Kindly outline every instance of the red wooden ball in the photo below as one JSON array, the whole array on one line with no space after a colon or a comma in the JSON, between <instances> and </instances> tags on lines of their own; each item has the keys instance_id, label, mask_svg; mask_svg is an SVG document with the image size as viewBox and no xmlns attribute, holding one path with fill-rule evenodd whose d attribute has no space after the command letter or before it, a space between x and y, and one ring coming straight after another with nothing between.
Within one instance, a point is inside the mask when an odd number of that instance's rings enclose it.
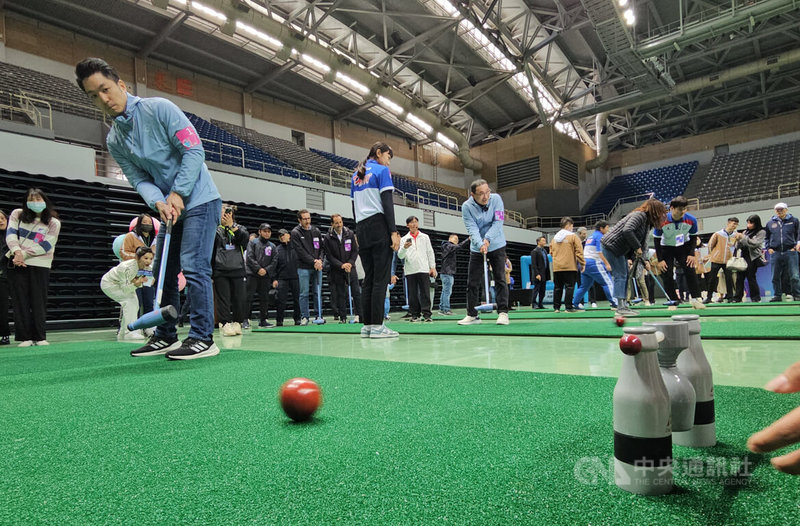
<instances>
[{"instance_id":1,"label":"red wooden ball","mask_svg":"<svg viewBox=\"0 0 800 526\"><path fill-rule=\"evenodd\" d=\"M614 320L617 326L621 327L624 326L626 320L625 317L621 316L617 316Z\"/></svg>"},{"instance_id":2,"label":"red wooden ball","mask_svg":"<svg viewBox=\"0 0 800 526\"><path fill-rule=\"evenodd\" d=\"M282 408L288 417L295 421L300 422L309 420L322 403L322 393L317 383L312 380L305 378L293 378L284 383L281 387L279 397Z\"/></svg>"},{"instance_id":3,"label":"red wooden ball","mask_svg":"<svg viewBox=\"0 0 800 526\"><path fill-rule=\"evenodd\" d=\"M631 334L625 334L620 340L619 345L620 349L624 354L628 355L633 356L637 354L641 351L642 347L642 343L640 339L637 335Z\"/></svg>"}]
</instances>

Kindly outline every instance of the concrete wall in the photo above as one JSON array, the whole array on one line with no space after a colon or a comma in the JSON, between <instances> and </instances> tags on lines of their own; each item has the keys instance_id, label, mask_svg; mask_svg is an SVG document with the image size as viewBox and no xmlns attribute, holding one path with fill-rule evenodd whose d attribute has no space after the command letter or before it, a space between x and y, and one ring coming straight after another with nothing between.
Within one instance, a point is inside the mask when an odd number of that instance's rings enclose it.
<instances>
[{"instance_id":1,"label":"concrete wall","mask_svg":"<svg viewBox=\"0 0 800 526\"><path fill-rule=\"evenodd\" d=\"M96 175L95 164L95 150L91 148L61 143L47 139L22 135L0 131L0 167L10 171L21 171L33 174L41 174L83 180L90 180Z\"/></svg>"}]
</instances>

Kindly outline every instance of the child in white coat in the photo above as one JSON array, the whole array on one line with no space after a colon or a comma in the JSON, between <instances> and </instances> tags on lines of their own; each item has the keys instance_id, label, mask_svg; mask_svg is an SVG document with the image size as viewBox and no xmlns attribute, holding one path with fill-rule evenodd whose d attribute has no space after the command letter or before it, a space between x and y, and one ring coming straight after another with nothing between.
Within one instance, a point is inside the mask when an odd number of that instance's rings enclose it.
<instances>
[{"instance_id":1,"label":"child in white coat","mask_svg":"<svg viewBox=\"0 0 800 526\"><path fill-rule=\"evenodd\" d=\"M101 279L101 289L108 297L120 304L121 308L121 325L118 335L118 341L144 340L145 338L141 331L129 331L126 326L138 318L139 303L136 293L136 289L144 285L152 276L152 264L154 255L150 247L142 246L136 249L136 255L135 259L126 260L108 271Z\"/></svg>"}]
</instances>

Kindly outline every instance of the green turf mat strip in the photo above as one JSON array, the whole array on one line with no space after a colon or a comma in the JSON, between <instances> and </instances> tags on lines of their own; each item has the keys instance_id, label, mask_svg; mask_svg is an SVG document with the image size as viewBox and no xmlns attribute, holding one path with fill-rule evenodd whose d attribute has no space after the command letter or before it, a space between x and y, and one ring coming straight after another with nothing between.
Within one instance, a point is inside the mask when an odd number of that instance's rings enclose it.
<instances>
[{"instance_id":1,"label":"green turf mat strip","mask_svg":"<svg viewBox=\"0 0 800 526\"><path fill-rule=\"evenodd\" d=\"M675 310L669 310L666 306L656 307L633 308L640 313L640 317L659 317L670 316L674 314L697 314L701 316L713 316L717 317L730 316L800 316L800 306L773 306L765 308L755 306L751 307L747 306L711 306L705 309L695 309L681 305ZM520 308L509 312L509 319L556 319L575 318L579 319L590 318L611 318L615 316L614 311L608 308L602 308L588 309L571 313L567 313L563 310L558 314L551 309L535 310L528 308ZM432 317L436 321L458 321L456 316L437 316ZM490 319L497 319L496 311L492 313L481 314L481 318Z\"/></svg>"},{"instance_id":2,"label":"green turf mat strip","mask_svg":"<svg viewBox=\"0 0 800 526\"><path fill-rule=\"evenodd\" d=\"M4 420L0 432L0 523L17 524L395 524L640 524L702 525L717 524L793 524L796 520L800 479L776 472L765 457L748 453L745 439L800 403L798 395L778 395L758 389L719 386L716 390L718 446L703 451L674 446L676 492L662 497L639 497L620 491L611 481L609 463L613 452L611 402L615 379L557 375L227 350L218 357L190 362L171 362L161 357L129 358L129 344L84 342L0 353L0 407ZM290 424L277 407L277 388L294 375L311 377L320 383L326 400L315 421L305 425ZM736 471L745 462L746 474Z\"/></svg>"},{"instance_id":3,"label":"green turf mat strip","mask_svg":"<svg viewBox=\"0 0 800 526\"><path fill-rule=\"evenodd\" d=\"M616 325L611 314L604 319L585 318L580 320L564 313L561 318L550 320L515 320L506 326L496 325L493 319L484 320L482 324L464 326L458 325L456 318L447 322L425 323L392 322L386 325L399 332L401 336L405 334L436 334L502 336L519 336L618 337L623 334L622 329ZM800 339L800 318L782 317L770 321L768 328L758 321L744 322L734 317L726 318L701 318L702 337L709 339L732 339L737 340L758 339L793 340ZM252 329L253 333L284 332L289 333L320 333L359 334L362 324L334 324L330 323L325 325L291 326L278 327L267 329ZM662 316L628 318L626 323L630 325L640 325L648 320L667 319L675 312L663 311Z\"/></svg>"}]
</instances>

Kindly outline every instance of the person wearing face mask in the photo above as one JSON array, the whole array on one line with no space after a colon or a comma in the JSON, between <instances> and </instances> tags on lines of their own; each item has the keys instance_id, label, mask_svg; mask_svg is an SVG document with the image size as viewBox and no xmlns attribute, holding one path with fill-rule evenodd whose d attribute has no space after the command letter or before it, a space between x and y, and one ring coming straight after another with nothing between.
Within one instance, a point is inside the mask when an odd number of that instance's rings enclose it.
<instances>
[{"instance_id":1,"label":"person wearing face mask","mask_svg":"<svg viewBox=\"0 0 800 526\"><path fill-rule=\"evenodd\" d=\"M30 188L27 193L22 207L12 211L6 232L7 255L13 266L7 271L15 316L15 338L21 348L35 345L48 345L46 338L46 312L49 275L61 226L58 217L49 200L39 188Z\"/></svg>"},{"instance_id":2,"label":"person wearing face mask","mask_svg":"<svg viewBox=\"0 0 800 526\"><path fill-rule=\"evenodd\" d=\"M136 259L136 252L139 247L146 247L156 250L156 235L154 222L150 215L145 213L140 215L136 220L131 231L125 236L120 254L122 261ZM144 314L152 311L154 305L155 291L150 280L145 285L136 288L136 295L139 300L140 312Z\"/></svg>"},{"instance_id":3,"label":"person wearing face mask","mask_svg":"<svg viewBox=\"0 0 800 526\"><path fill-rule=\"evenodd\" d=\"M7 277L7 270L11 262L5 255L8 249L5 241L8 219L4 212L0 210L0 345L10 345L9 308L9 289Z\"/></svg>"},{"instance_id":4,"label":"person wearing face mask","mask_svg":"<svg viewBox=\"0 0 800 526\"><path fill-rule=\"evenodd\" d=\"M144 340L145 337L141 330L129 331L127 325L138 318L138 300L136 294L136 290L142 287L152 274L153 251L148 247L142 246L136 249L134 259L128 259L108 271L101 279L101 289L105 295L120 304L121 309L120 326L117 341L127 341Z\"/></svg>"}]
</instances>

